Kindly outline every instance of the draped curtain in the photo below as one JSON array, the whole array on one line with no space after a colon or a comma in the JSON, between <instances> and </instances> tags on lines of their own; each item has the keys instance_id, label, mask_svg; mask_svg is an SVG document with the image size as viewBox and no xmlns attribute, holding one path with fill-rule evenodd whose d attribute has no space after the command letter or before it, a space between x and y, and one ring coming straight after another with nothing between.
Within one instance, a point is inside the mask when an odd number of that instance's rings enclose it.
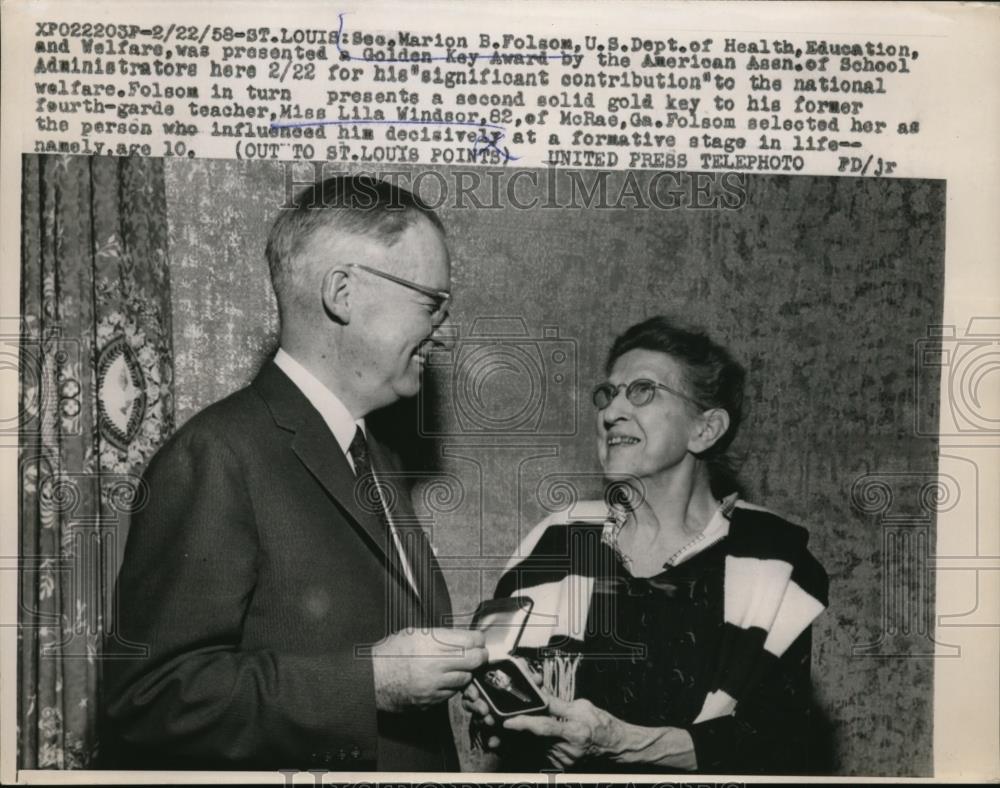
<instances>
[{"instance_id":1,"label":"draped curtain","mask_svg":"<svg viewBox=\"0 0 1000 788\"><path fill-rule=\"evenodd\" d=\"M173 427L172 352L166 205L162 159L30 156L23 159L19 460L21 542L18 688L19 766L25 769L94 767L98 753L98 707L103 639L115 637L112 588L131 514L147 501L138 474Z\"/></svg>"}]
</instances>

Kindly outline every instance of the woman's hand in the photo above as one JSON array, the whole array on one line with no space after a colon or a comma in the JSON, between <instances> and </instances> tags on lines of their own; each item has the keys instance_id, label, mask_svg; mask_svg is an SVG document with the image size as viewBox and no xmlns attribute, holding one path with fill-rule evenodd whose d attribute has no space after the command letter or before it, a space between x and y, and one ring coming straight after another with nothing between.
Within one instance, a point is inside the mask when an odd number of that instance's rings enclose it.
<instances>
[{"instance_id":1,"label":"woman's hand","mask_svg":"<svg viewBox=\"0 0 1000 788\"><path fill-rule=\"evenodd\" d=\"M549 716L535 715L522 715L504 720L503 727L509 730L524 731L555 740L547 755L554 766L565 769L570 767L583 758L614 754L619 750L624 723L610 714L594 706L590 701L583 699L567 702L549 696L548 701Z\"/></svg>"},{"instance_id":2,"label":"woman's hand","mask_svg":"<svg viewBox=\"0 0 1000 788\"><path fill-rule=\"evenodd\" d=\"M693 740L686 729L672 727L650 728L627 723L581 698L569 703L549 697L548 716L521 715L503 721L504 729L530 732L536 735L554 739L547 756L553 765L565 770L584 758L601 756L619 763L642 764L687 770L697 769Z\"/></svg>"}]
</instances>

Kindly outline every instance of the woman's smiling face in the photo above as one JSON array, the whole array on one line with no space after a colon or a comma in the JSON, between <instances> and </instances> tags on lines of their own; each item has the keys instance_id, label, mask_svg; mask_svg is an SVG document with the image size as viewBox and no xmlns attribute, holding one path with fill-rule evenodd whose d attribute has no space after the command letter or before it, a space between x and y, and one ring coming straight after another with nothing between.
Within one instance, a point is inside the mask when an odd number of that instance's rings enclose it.
<instances>
[{"instance_id":1,"label":"woman's smiling face","mask_svg":"<svg viewBox=\"0 0 1000 788\"><path fill-rule=\"evenodd\" d=\"M607 478L637 477L650 482L676 468L688 455L690 442L699 432L702 422L699 411L691 402L666 390L657 388L650 402L641 406L634 405L628 400L623 386L608 405L597 412L598 457ZM682 392L688 392L682 365L666 353L635 348L616 359L608 381L616 386L630 383L638 379L647 379Z\"/></svg>"}]
</instances>

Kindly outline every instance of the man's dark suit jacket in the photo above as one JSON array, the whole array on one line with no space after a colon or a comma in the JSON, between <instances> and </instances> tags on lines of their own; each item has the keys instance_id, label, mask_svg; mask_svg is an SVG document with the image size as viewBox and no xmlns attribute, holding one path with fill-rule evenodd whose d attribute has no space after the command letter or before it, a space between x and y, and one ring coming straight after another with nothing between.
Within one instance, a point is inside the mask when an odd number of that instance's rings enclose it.
<instances>
[{"instance_id":1,"label":"man's dark suit jacket","mask_svg":"<svg viewBox=\"0 0 1000 788\"><path fill-rule=\"evenodd\" d=\"M417 537L419 556L412 568L422 592L419 601L405 580L393 573L384 527L370 505L355 496L355 475L321 415L272 360L250 386L201 412L180 429L152 460L146 473L149 503L133 518L117 587L117 614L104 665L104 717L107 728L108 765L120 768L305 769L441 771L458 767L445 703L426 711L396 715L376 712L372 663L363 650L406 624L442 625L451 612L447 588L425 537ZM392 505L396 525L413 521L407 494L400 494ZM376 469L391 477L391 458L372 441ZM146 658L113 658L129 650L122 641L148 646Z\"/></svg>"}]
</instances>

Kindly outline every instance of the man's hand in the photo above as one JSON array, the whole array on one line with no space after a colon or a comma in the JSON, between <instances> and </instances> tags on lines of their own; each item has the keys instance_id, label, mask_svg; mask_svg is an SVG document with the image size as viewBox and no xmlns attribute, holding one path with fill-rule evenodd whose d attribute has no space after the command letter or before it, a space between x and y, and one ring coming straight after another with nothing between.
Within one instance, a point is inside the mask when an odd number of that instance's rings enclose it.
<instances>
[{"instance_id":1,"label":"man's hand","mask_svg":"<svg viewBox=\"0 0 1000 788\"><path fill-rule=\"evenodd\" d=\"M395 633L374 648L372 657L377 708L382 711L400 712L413 708L425 708L444 701L469 684L472 671L486 662L487 654L483 633L472 630L437 628L424 632L408 630Z\"/></svg>"}]
</instances>

